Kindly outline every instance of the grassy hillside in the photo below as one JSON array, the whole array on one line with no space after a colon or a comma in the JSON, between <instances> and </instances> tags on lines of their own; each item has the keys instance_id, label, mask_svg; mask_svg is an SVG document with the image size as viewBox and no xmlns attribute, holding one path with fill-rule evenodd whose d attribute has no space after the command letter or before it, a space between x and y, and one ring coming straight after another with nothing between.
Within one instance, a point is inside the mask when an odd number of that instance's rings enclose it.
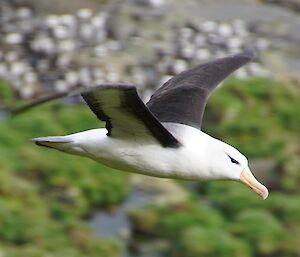
<instances>
[{"instance_id":1,"label":"grassy hillside","mask_svg":"<svg viewBox=\"0 0 300 257\"><path fill-rule=\"evenodd\" d=\"M134 224L136 238L160 238L169 242L169 246L166 250L167 256L178 257L193 257L197 256L214 257L295 256L300 256L299 240L300 236L300 157L300 106L299 102L300 88L294 85L289 85L262 79L252 79L248 81L230 80L213 95L207 108L204 130L215 136L235 146L248 156L251 162L251 158L269 158L275 161L275 168L268 176L276 179L276 187L270 187L270 196L266 201L262 201L257 195L244 186L234 182L219 182L199 183L196 189L190 193L190 201L177 205L149 206L145 209L132 210L129 215Z\"/></svg>"},{"instance_id":2,"label":"grassy hillside","mask_svg":"<svg viewBox=\"0 0 300 257\"><path fill-rule=\"evenodd\" d=\"M0 124L0 247L5 256L16 256L31 257L50 256L60 257L93 256L106 256L110 257L119 256L120 248L116 242L98 239L83 225L82 219L88 215L95 207L108 207L116 205L126 197L128 191L127 174L114 171L88 160L60 154L50 150L37 147L28 139L44 135L60 135L102 126L90 113L87 108L79 107L68 108L58 102L29 112L21 116Z\"/></svg>"},{"instance_id":3,"label":"grassy hillside","mask_svg":"<svg viewBox=\"0 0 300 257\"><path fill-rule=\"evenodd\" d=\"M178 257L213 256L225 257L276 256L300 256L299 240L300 236L300 140L299 136L300 122L299 87L261 79L254 79L247 81L231 80L212 97L205 118L205 131L234 145L250 158L262 157L274 159L277 168L268 176L276 176L278 182L276 188L271 188L270 197L267 201L260 200L253 192L235 182L221 182L199 183L194 191L190 191L190 200L179 205L149 206L144 209L130 210L130 216L134 226L133 239L148 238L163 238L169 243L166 249L166 256ZM60 102L55 102L35 109L6 122L0 123L0 245L3 256L39 257L43 256L68 257L98 256L113 257L120 256L120 247L117 242L96 238L85 226L83 221L96 207L105 208L112 207L123 201L129 191L128 174L112 170L84 158L76 158L53 151L36 147L29 139L35 137L46 135L61 135L98 127L100 124L87 108L82 106L67 107ZM2 82L0 86L0 104L8 104L13 98L8 86Z\"/></svg>"}]
</instances>

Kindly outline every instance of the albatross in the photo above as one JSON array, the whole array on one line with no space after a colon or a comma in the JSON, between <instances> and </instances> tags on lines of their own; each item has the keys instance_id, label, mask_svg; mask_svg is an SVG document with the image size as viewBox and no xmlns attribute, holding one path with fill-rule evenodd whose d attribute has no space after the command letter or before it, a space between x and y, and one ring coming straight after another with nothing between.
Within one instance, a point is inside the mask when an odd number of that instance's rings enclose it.
<instances>
[{"instance_id":1,"label":"albatross","mask_svg":"<svg viewBox=\"0 0 300 257\"><path fill-rule=\"evenodd\" d=\"M268 196L268 189L256 179L249 169L247 158L232 146L207 134L201 130L202 119L208 98L221 82L233 72L253 59L256 55L251 49L244 52L217 59L185 71L173 77L157 89L145 105L138 94L135 86L130 84L105 84L84 89L79 92L91 110L99 120L105 122L105 128L93 129L64 136L39 137L32 139L37 145L55 149L69 154L87 157L107 166L120 170L158 177L191 180L228 180L239 181L249 187L265 200Z\"/></svg>"}]
</instances>

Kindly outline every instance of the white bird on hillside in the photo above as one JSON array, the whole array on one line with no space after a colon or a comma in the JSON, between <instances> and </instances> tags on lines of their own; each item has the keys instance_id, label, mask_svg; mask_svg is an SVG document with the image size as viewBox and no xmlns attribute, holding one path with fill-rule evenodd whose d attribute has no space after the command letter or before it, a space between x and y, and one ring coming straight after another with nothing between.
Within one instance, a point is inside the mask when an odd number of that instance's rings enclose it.
<instances>
[{"instance_id":1,"label":"white bird on hillside","mask_svg":"<svg viewBox=\"0 0 300 257\"><path fill-rule=\"evenodd\" d=\"M37 145L56 149L66 153L87 157L110 167L126 171L159 177L198 180L233 180L240 181L248 186L264 199L268 196L268 189L254 178L248 166L248 162L246 157L233 147L200 131L204 111L209 95L228 75L254 58L254 54L251 50L246 52L219 59L194 67L175 76L168 81L153 94L149 102L145 105L139 97L134 85L102 85L84 90L80 92L87 104L98 118L106 123L106 128L94 129L66 136L42 137L33 139Z\"/></svg>"}]
</instances>

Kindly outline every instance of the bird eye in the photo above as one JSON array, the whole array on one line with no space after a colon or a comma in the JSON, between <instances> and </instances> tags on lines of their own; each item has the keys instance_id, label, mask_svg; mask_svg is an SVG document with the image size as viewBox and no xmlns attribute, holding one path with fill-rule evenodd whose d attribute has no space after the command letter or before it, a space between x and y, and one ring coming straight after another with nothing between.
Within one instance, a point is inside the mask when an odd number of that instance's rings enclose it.
<instances>
[{"instance_id":1,"label":"bird eye","mask_svg":"<svg viewBox=\"0 0 300 257\"><path fill-rule=\"evenodd\" d=\"M240 164L237 160L233 158L229 155L227 154L230 159L232 163L239 165Z\"/></svg>"}]
</instances>

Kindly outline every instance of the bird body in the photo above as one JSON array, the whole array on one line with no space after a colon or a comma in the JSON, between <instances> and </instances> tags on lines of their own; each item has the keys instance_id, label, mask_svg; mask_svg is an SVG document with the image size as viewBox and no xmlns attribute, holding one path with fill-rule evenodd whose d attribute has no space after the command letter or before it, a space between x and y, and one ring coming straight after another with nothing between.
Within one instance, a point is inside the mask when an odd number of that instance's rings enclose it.
<instances>
[{"instance_id":1,"label":"bird body","mask_svg":"<svg viewBox=\"0 0 300 257\"><path fill-rule=\"evenodd\" d=\"M50 147L69 153L88 157L96 161L116 169L148 175L162 177L188 179L199 177L199 173L197 174L202 163L204 151L195 152L195 139L202 143L207 143L206 133L200 133L193 128L188 127L184 125L176 125L184 128L180 131L193 132L195 133L189 133L189 138L181 137L183 146L179 148L166 148L157 143L156 140L147 140L143 142L128 140L122 140L108 137L106 129L94 129L66 136L60 137L62 143L56 141L59 141L57 137L39 138L35 139L35 141ZM203 166L202 170L206 170Z\"/></svg>"},{"instance_id":2,"label":"bird body","mask_svg":"<svg viewBox=\"0 0 300 257\"><path fill-rule=\"evenodd\" d=\"M182 146L178 148L167 148L160 145L156 140L143 142L128 140L122 140L108 137L106 129L94 129L65 136L57 137L36 138L35 141L44 146L47 146L68 153L88 157L96 161L116 169L147 175L159 177L198 180L208 180L215 179L217 174L219 162L213 162L214 156L213 155L217 148L225 148L234 156L242 155L233 148L201 131L189 126L175 123L163 123L166 128L181 142ZM228 174L224 173L216 179L231 179L232 177L232 169ZM244 159L246 167L248 161ZM210 158L212 162L206 162ZM236 176L237 181L240 176ZM216 159L220 158L216 155ZM212 163L215 165L207 165ZM220 165L223 165L221 161Z\"/></svg>"},{"instance_id":3,"label":"bird body","mask_svg":"<svg viewBox=\"0 0 300 257\"><path fill-rule=\"evenodd\" d=\"M232 72L255 57L252 51L239 54L219 59L196 67L173 77L154 93L149 102L145 105L138 95L134 85L112 85L106 84L80 91L81 95L97 118L105 122L105 128L89 130L66 136L56 137L45 137L33 139L37 145L53 148L71 154L87 157L110 167L121 170L159 177L198 180L239 180L251 188L264 199L268 196L268 189L257 181L248 167L248 161L246 157L233 147L201 131L202 118L208 97L218 84Z\"/></svg>"}]
</instances>

